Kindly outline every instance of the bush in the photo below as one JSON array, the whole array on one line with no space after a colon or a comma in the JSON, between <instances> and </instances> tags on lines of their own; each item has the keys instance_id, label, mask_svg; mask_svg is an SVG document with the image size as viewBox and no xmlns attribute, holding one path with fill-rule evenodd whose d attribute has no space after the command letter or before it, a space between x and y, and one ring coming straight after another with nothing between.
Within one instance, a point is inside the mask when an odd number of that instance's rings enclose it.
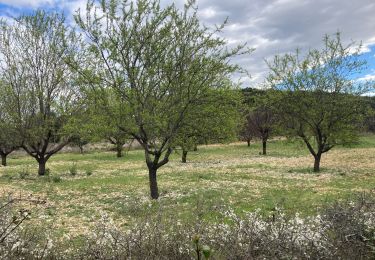
<instances>
[{"instance_id":1,"label":"bush","mask_svg":"<svg viewBox=\"0 0 375 260\"><path fill-rule=\"evenodd\" d=\"M370 258L374 259L375 255L375 201L371 200L365 196L361 196L356 202L351 202L344 204L336 203L325 209L322 215L323 221L329 223L329 232L331 247L334 255L336 255L340 258L344 258L350 255L352 259L366 259Z\"/></svg>"},{"instance_id":2,"label":"bush","mask_svg":"<svg viewBox=\"0 0 375 260\"><path fill-rule=\"evenodd\" d=\"M0 259L49 259L54 258L53 247L52 240L48 238L46 229L40 229L29 227L25 224L31 217L31 210L22 208L20 209L15 209L13 204L19 201L10 197L6 199L0 199Z\"/></svg>"},{"instance_id":3,"label":"bush","mask_svg":"<svg viewBox=\"0 0 375 260\"><path fill-rule=\"evenodd\" d=\"M142 219L138 218L128 231L120 230L107 215L103 214L90 234L81 241L80 246L67 251L63 250L68 244L68 240L61 245L45 236L35 235L40 233L26 233L21 231L21 225L10 235L4 239L0 238L0 255L8 259L75 259L199 259L222 259L374 259L375 205L372 199L362 198L354 202L337 203L322 210L321 215L302 218L297 214L289 217L280 210L273 216L265 217L258 211L246 213L239 215L232 210L220 210L221 215L214 223L202 220L200 212L196 214L197 220L182 224L175 216L165 215L162 207L156 215L145 215ZM4 234L4 228L17 227L20 218L0 207L0 234ZM30 237L37 238L29 241Z\"/></svg>"},{"instance_id":4,"label":"bush","mask_svg":"<svg viewBox=\"0 0 375 260\"><path fill-rule=\"evenodd\" d=\"M211 255L213 259L374 259L375 204L370 200L360 200L353 203L346 203L333 205L323 210L322 215L311 217L302 218L297 214L292 217L287 217L280 209L275 216L264 218L259 211L247 213L243 216L236 215L231 209L221 212L223 216L214 223L199 221L193 224L182 224L173 216L158 215L152 218L147 218L142 222L138 222L127 232L123 232L116 228L105 214L99 222L97 227L88 239L85 247L81 252L81 257L85 259L125 259L129 258L136 259L197 259L199 253L202 260L204 255Z\"/></svg>"}]
</instances>

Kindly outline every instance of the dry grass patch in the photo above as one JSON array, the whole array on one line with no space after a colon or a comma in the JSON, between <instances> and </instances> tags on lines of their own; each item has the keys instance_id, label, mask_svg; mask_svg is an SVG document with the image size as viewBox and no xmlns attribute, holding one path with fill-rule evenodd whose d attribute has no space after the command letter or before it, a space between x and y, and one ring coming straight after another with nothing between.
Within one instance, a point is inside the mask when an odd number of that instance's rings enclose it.
<instances>
[{"instance_id":1,"label":"dry grass patch","mask_svg":"<svg viewBox=\"0 0 375 260\"><path fill-rule=\"evenodd\" d=\"M338 148L324 155L322 161L322 172L318 174L311 173L313 158L298 144L284 144L285 140L270 142L269 155L259 156L259 146L253 145L249 149L242 143L227 145L213 145L200 147L199 151L189 153L187 164L180 163L180 154L174 154L169 164L158 171L161 196L160 201L167 211L174 212L187 222L191 218L192 210L196 205L198 200L202 200L208 214L222 203L232 207L237 211L260 209L264 211L269 211L276 206L284 207L291 213L299 211L309 215L318 207L334 200L344 199L356 192L369 192L375 188L375 147ZM36 173L37 166L35 161L18 152L10 161L8 168L0 167L0 193L5 194L32 194L46 199L49 203L34 212L36 219L49 219L55 226L55 230L63 230L63 234L76 236L87 232L92 226L92 220L99 217L101 212L105 212L114 219L116 223L123 226L130 225L134 219L155 212L148 196L148 178L142 150L131 151L123 158L117 159L114 153L104 152L89 153L84 155L68 153L60 154L52 158L47 167L52 171L49 177L37 178ZM75 162L78 172L76 176L69 176L69 168ZM30 175L25 179L20 179L19 174L23 169L29 169ZM61 176L61 181L57 182L53 180L54 176ZM94 173L89 176L85 174L88 169Z\"/></svg>"}]
</instances>

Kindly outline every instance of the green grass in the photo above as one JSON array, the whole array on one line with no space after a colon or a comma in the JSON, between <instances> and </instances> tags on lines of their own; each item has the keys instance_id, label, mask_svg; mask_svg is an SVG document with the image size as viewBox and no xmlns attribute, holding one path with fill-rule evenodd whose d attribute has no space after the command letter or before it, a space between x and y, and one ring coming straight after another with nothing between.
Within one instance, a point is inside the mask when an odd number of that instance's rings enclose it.
<instances>
[{"instance_id":1,"label":"green grass","mask_svg":"<svg viewBox=\"0 0 375 260\"><path fill-rule=\"evenodd\" d=\"M291 214L299 212L303 215L315 214L320 207L327 203L350 198L360 192L369 192L375 188L375 136L368 135L361 138L359 143L351 147L337 147L323 157L322 170L319 174L313 173L311 168L313 161L307 150L301 143L282 140L269 141L267 156L260 155L261 146L258 142L247 147L245 143L223 145L201 146L197 152L189 152L187 165L180 163L180 150L173 154L169 163L158 171L158 180L161 197L158 202L152 202L148 195L148 180L143 151L139 150L130 151L122 158L117 158L114 152L90 152L83 155L74 153L61 153L52 157L46 166L50 169L50 177L37 177L37 163L31 158L19 153L11 155L8 162L10 167L0 168L0 186L4 194L11 192L16 195L25 196L29 194L46 199L48 205L38 208L35 214L54 221L58 233L72 232L79 235L87 231L87 227L103 212L110 214L119 225L128 226L135 219L156 213L161 207L166 211L178 215L183 221L189 221L195 217L197 207L203 208L204 217L213 221L218 209L222 207L232 207L238 212L260 209L265 215L281 207ZM77 168L77 175L73 176L68 172L74 163ZM29 171L29 175L21 180L20 171ZM59 176L61 181L53 182L53 176ZM87 171L93 172L87 177Z\"/></svg>"}]
</instances>

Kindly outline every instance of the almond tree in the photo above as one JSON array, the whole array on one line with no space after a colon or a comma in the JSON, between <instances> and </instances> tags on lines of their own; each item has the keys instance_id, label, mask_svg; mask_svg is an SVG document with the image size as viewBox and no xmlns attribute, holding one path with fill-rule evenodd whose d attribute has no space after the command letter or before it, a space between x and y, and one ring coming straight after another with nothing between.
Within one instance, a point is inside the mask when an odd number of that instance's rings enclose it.
<instances>
[{"instance_id":1,"label":"almond tree","mask_svg":"<svg viewBox=\"0 0 375 260\"><path fill-rule=\"evenodd\" d=\"M223 86L223 89L210 91L207 93L206 97L194 103L191 112L187 115L182 128L175 139L175 144L183 149L182 150L181 162L186 164L188 152L195 149L198 144L223 143L235 140L236 135L239 123L239 111L241 100L240 92L239 91L229 87L226 90Z\"/></svg>"},{"instance_id":2,"label":"almond tree","mask_svg":"<svg viewBox=\"0 0 375 260\"><path fill-rule=\"evenodd\" d=\"M130 143L133 139L127 131L123 131L128 128L128 110L124 101L117 96L111 88L102 89L100 85L91 88L95 85L92 81L90 84L81 78L80 82L80 86L83 97L81 100L81 108L78 114L69 121L67 128L69 132L74 134L73 143L81 140L88 142L99 142L104 141L108 142L114 146L117 158L123 157L123 148L126 143ZM70 63L73 68L78 69L74 64Z\"/></svg>"},{"instance_id":3,"label":"almond tree","mask_svg":"<svg viewBox=\"0 0 375 260\"><path fill-rule=\"evenodd\" d=\"M62 149L69 141L69 135L64 132L64 125L72 115L74 106L77 100L77 91L74 86L74 78L65 61L69 57L77 53L75 45L77 41L74 33L66 27L63 16L56 14L50 14L43 11L38 11L29 15L22 16L9 23L2 22L0 37L0 73L7 87L6 92L8 99L8 107L22 139L21 146L29 155L36 159L39 164L38 175L45 175L46 163L50 157Z\"/></svg>"},{"instance_id":4,"label":"almond tree","mask_svg":"<svg viewBox=\"0 0 375 260\"><path fill-rule=\"evenodd\" d=\"M8 106L7 102L8 102L7 96L5 92L6 87L4 83L0 78L0 147L1 165L6 166L7 164L7 157L10 153L19 148L20 144L20 140L18 137L17 130L10 117L9 112L7 108Z\"/></svg>"},{"instance_id":5,"label":"almond tree","mask_svg":"<svg viewBox=\"0 0 375 260\"><path fill-rule=\"evenodd\" d=\"M2 121L1 123L0 121L0 147L1 165L6 166L7 166L7 156L14 151L20 147L19 139L17 136L18 134L15 128Z\"/></svg>"},{"instance_id":6,"label":"almond tree","mask_svg":"<svg viewBox=\"0 0 375 260\"><path fill-rule=\"evenodd\" d=\"M248 133L251 133L251 136L257 137L261 139L262 143L262 154L265 155L267 154L267 142L274 128L275 120L275 116L271 109L263 107L259 107L249 113L246 117L246 124Z\"/></svg>"},{"instance_id":7,"label":"almond tree","mask_svg":"<svg viewBox=\"0 0 375 260\"><path fill-rule=\"evenodd\" d=\"M323 49L311 49L302 57L300 51L275 57L273 61L269 61L268 65L271 71L267 81L273 88L274 103L284 127L292 136L297 136L303 141L314 158L314 171L319 172L322 155L338 145L352 143L357 137L358 126L365 114L364 103L360 99L360 95L368 91L370 84L354 80L355 76L362 71L365 65L365 61L361 59L360 54L361 47L354 44L344 45L341 40L339 32L334 37L324 36Z\"/></svg>"},{"instance_id":8,"label":"almond tree","mask_svg":"<svg viewBox=\"0 0 375 260\"><path fill-rule=\"evenodd\" d=\"M144 150L146 163L148 168L151 197L156 200L159 196L157 181L157 170L168 162L172 149L174 139L182 128L186 117L191 111L192 105L204 95L207 90L221 87L220 80L239 68L229 64L230 58L243 52L243 45L231 50L227 48L226 41L219 36L222 26L212 30L201 25L192 1L186 4L184 10L180 11L173 4L162 7L158 0L119 1L101 0L98 5L93 1L89 1L85 13L79 12L75 17L78 25L88 40L87 50L99 61L100 67L95 77L100 79L100 86L114 89L116 94L127 103L130 109L130 117L127 130L130 135L140 143Z\"/></svg>"}]
</instances>

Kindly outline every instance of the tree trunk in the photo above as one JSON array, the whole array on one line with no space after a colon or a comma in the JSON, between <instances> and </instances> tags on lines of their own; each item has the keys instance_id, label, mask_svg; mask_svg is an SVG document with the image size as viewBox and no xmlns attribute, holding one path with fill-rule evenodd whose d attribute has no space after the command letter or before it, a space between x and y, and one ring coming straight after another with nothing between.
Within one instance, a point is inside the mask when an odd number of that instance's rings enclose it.
<instances>
[{"instance_id":1,"label":"tree trunk","mask_svg":"<svg viewBox=\"0 0 375 260\"><path fill-rule=\"evenodd\" d=\"M158 199L159 195L158 189L157 178L157 171L156 167L149 167L149 182L151 194L151 198L154 199Z\"/></svg>"},{"instance_id":2,"label":"tree trunk","mask_svg":"<svg viewBox=\"0 0 375 260\"><path fill-rule=\"evenodd\" d=\"M320 164L321 158L321 154L317 154L314 158L315 158L314 165L314 172L319 172L320 170Z\"/></svg>"},{"instance_id":3,"label":"tree trunk","mask_svg":"<svg viewBox=\"0 0 375 260\"><path fill-rule=\"evenodd\" d=\"M1 152L2 166L7 166L7 155L2 153Z\"/></svg>"},{"instance_id":4,"label":"tree trunk","mask_svg":"<svg viewBox=\"0 0 375 260\"><path fill-rule=\"evenodd\" d=\"M40 176L44 176L46 172L46 160L44 159L39 159L38 161L39 165L38 174Z\"/></svg>"},{"instance_id":5,"label":"tree trunk","mask_svg":"<svg viewBox=\"0 0 375 260\"><path fill-rule=\"evenodd\" d=\"M122 143L120 144L118 143L116 144L117 158L121 158L123 155L122 153L123 149L123 145Z\"/></svg>"},{"instance_id":6,"label":"tree trunk","mask_svg":"<svg viewBox=\"0 0 375 260\"><path fill-rule=\"evenodd\" d=\"M263 155L266 155L267 153L267 140L263 140L262 143L263 151Z\"/></svg>"},{"instance_id":7,"label":"tree trunk","mask_svg":"<svg viewBox=\"0 0 375 260\"><path fill-rule=\"evenodd\" d=\"M84 154L84 150L82 145L79 145L80 153L83 154Z\"/></svg>"},{"instance_id":8,"label":"tree trunk","mask_svg":"<svg viewBox=\"0 0 375 260\"><path fill-rule=\"evenodd\" d=\"M194 145L194 147L193 151L198 151L198 146L196 145Z\"/></svg>"},{"instance_id":9,"label":"tree trunk","mask_svg":"<svg viewBox=\"0 0 375 260\"><path fill-rule=\"evenodd\" d=\"M251 140L249 139L245 140L247 141L247 146L250 147L250 144Z\"/></svg>"},{"instance_id":10,"label":"tree trunk","mask_svg":"<svg viewBox=\"0 0 375 260\"><path fill-rule=\"evenodd\" d=\"M187 161L187 157L188 151L187 150L183 150L182 155L182 160L181 158L182 163L186 163Z\"/></svg>"}]
</instances>

